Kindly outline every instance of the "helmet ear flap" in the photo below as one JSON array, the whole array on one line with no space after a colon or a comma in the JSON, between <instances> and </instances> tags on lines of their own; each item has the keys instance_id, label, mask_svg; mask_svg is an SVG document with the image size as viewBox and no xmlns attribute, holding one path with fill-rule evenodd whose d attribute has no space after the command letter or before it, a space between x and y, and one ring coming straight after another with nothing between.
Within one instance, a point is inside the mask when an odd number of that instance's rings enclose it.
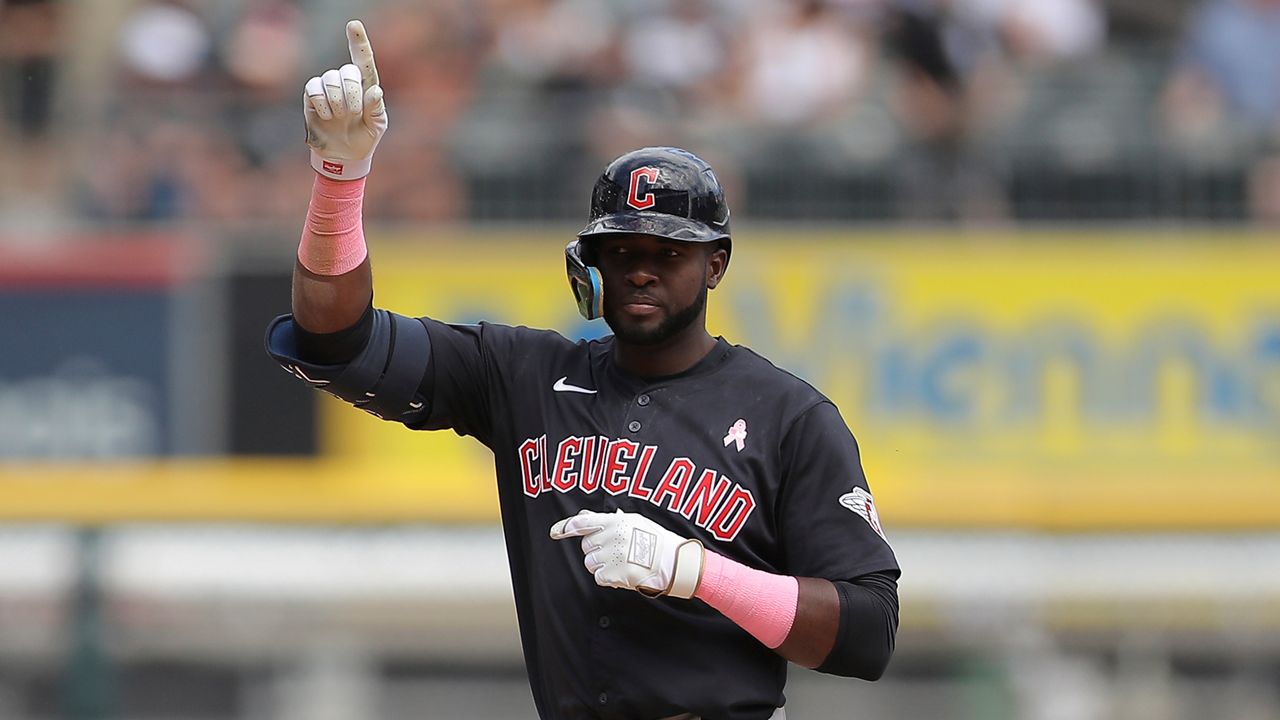
<instances>
[{"instance_id":1,"label":"helmet ear flap","mask_svg":"<svg viewBox=\"0 0 1280 720\"><path fill-rule=\"evenodd\" d=\"M565 251L567 276L580 314L587 320L593 320L603 316L603 286L601 274L597 267L587 262L583 255L591 256L590 248L582 244L580 240L576 239L567 244Z\"/></svg>"}]
</instances>

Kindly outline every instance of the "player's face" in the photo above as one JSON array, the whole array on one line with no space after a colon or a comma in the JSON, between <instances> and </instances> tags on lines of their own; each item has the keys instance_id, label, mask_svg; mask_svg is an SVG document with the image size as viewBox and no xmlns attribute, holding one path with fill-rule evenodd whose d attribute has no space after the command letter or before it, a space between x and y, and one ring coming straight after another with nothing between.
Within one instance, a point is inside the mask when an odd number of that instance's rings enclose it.
<instances>
[{"instance_id":1,"label":"player's face","mask_svg":"<svg viewBox=\"0 0 1280 720\"><path fill-rule=\"evenodd\" d=\"M675 241L639 234L606 235L595 240L596 260L603 277L604 318L619 341L639 345L659 345L693 329L701 330L704 326L707 291L718 283L725 267L725 253L713 245Z\"/></svg>"}]
</instances>

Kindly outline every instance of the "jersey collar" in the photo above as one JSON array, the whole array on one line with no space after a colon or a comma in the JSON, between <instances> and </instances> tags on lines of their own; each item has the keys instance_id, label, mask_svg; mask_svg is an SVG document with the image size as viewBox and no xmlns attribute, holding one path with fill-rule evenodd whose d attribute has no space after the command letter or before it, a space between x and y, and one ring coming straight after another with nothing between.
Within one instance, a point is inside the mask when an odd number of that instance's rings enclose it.
<instances>
[{"instance_id":1,"label":"jersey collar","mask_svg":"<svg viewBox=\"0 0 1280 720\"><path fill-rule=\"evenodd\" d=\"M603 362L606 376L624 390L635 391L668 385L691 378L707 375L716 371L729 359L733 346L722 337L717 336L715 345L702 359L686 370L676 374L646 378L631 374L618 366L613 360L612 354L613 336L600 340L602 351L598 359Z\"/></svg>"}]
</instances>

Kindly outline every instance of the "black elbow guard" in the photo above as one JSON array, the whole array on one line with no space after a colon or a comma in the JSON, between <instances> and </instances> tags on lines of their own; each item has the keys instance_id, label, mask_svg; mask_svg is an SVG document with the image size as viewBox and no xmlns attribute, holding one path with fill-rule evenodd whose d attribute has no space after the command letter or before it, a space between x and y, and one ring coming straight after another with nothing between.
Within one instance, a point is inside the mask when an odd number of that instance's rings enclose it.
<instances>
[{"instance_id":1,"label":"black elbow guard","mask_svg":"<svg viewBox=\"0 0 1280 720\"><path fill-rule=\"evenodd\" d=\"M420 390L430 359L430 341L428 331L421 321L381 310L375 310L369 339L357 356L347 364L323 365L306 362L298 358L296 328L291 315L278 316L267 328L266 351L287 371L306 382L380 418L408 423L426 412L426 399Z\"/></svg>"},{"instance_id":2,"label":"black elbow guard","mask_svg":"<svg viewBox=\"0 0 1280 720\"><path fill-rule=\"evenodd\" d=\"M896 581L890 573L880 572L860 577L854 582L832 581L838 592L841 609L839 628L834 646L825 661L816 670L823 673L875 681L882 676L893 653L898 622L898 603Z\"/></svg>"}]
</instances>

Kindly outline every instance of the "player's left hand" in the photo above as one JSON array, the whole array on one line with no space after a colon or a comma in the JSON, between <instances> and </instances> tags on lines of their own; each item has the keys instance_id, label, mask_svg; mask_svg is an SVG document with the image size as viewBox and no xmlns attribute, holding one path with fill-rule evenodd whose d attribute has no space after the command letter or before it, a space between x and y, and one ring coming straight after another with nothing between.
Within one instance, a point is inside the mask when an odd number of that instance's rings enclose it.
<instances>
[{"instance_id":1,"label":"player's left hand","mask_svg":"<svg viewBox=\"0 0 1280 720\"><path fill-rule=\"evenodd\" d=\"M584 510L554 524L550 531L551 538L558 540L580 536L585 566L600 586L636 590L648 596L668 595L684 599L692 598L701 577L704 560L704 548L698 540L685 539L641 515L618 510L614 513L601 513Z\"/></svg>"},{"instance_id":2,"label":"player's left hand","mask_svg":"<svg viewBox=\"0 0 1280 720\"><path fill-rule=\"evenodd\" d=\"M303 98L307 145L311 148L311 163L316 172L336 180L354 180L369 174L374 152L389 125L384 98L367 30L360 20L351 20L346 27L351 63L309 79L305 84Z\"/></svg>"}]
</instances>

